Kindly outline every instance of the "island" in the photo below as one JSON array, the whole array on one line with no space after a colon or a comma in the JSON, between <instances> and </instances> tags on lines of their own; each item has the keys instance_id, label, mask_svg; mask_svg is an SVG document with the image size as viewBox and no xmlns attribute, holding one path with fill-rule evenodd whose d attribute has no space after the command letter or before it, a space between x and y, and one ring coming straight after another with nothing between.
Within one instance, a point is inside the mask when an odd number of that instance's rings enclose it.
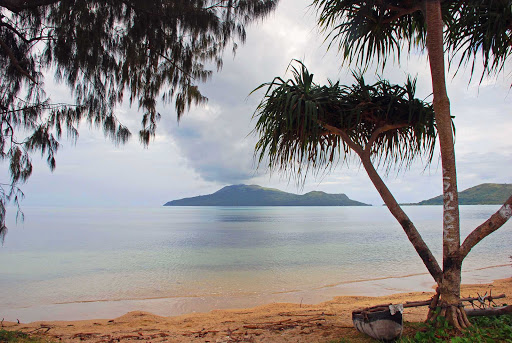
<instances>
[{"instance_id":1,"label":"island","mask_svg":"<svg viewBox=\"0 0 512 343\"><path fill-rule=\"evenodd\" d=\"M467 189L459 193L459 205L502 205L512 194L512 184L505 184L485 183ZM443 205L443 199L442 194L438 196L427 200L424 200L418 203L408 204L406 205Z\"/></svg>"},{"instance_id":2,"label":"island","mask_svg":"<svg viewBox=\"0 0 512 343\"><path fill-rule=\"evenodd\" d=\"M180 199L167 202L163 206L372 206L361 202L349 199L347 195L343 194L330 194L319 191L314 191L301 195L294 194L271 188L266 188L256 185L247 185L242 184L227 186L212 194Z\"/></svg>"}]
</instances>

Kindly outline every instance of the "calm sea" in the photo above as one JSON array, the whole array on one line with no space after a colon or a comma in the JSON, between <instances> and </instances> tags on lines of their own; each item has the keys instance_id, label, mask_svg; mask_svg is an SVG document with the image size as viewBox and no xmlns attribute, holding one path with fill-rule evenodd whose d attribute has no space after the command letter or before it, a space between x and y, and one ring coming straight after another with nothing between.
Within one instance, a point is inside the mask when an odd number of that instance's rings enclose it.
<instances>
[{"instance_id":1,"label":"calm sea","mask_svg":"<svg viewBox=\"0 0 512 343\"><path fill-rule=\"evenodd\" d=\"M0 251L0 317L13 321L100 318L115 317L132 310L143 310L163 315L171 315L222 308L248 307L271 302L295 302L312 303L330 299L336 295L380 295L409 291L429 291L434 283L400 227L385 207L160 207L156 208L96 208L82 209L24 208L25 222L16 224L14 218L8 219L10 230ZM463 282L483 282L512 276L512 223L509 222L473 249L464 263ZM442 234L441 206L405 207L405 209L436 256L440 258ZM463 235L480 224L497 210L498 206L461 206Z\"/></svg>"}]
</instances>

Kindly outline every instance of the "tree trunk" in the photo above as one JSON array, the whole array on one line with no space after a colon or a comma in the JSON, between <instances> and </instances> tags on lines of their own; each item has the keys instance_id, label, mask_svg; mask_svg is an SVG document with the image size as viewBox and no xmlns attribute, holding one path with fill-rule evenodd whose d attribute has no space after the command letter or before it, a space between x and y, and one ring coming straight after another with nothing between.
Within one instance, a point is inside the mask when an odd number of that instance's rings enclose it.
<instances>
[{"instance_id":1,"label":"tree trunk","mask_svg":"<svg viewBox=\"0 0 512 343\"><path fill-rule=\"evenodd\" d=\"M443 25L440 0L426 0L425 12L427 27L427 46L432 80L433 94L433 102L440 146L443 174L443 274L440 285L440 295L441 315L445 316L449 323L459 330L466 327L469 323L460 304L460 292L462 259L459 254L460 242L459 208L454 145L454 138L450 110L450 104L446 89L445 74L443 31Z\"/></svg>"},{"instance_id":2,"label":"tree trunk","mask_svg":"<svg viewBox=\"0 0 512 343\"><path fill-rule=\"evenodd\" d=\"M439 284L442 280L442 271L437 261L424 241L412 222L407 215L402 209L375 169L371 161L369 152L362 152L362 150L355 150L360 157L363 165L370 179L381 196L381 197L392 214L397 220L399 222L411 243L434 279Z\"/></svg>"}]
</instances>

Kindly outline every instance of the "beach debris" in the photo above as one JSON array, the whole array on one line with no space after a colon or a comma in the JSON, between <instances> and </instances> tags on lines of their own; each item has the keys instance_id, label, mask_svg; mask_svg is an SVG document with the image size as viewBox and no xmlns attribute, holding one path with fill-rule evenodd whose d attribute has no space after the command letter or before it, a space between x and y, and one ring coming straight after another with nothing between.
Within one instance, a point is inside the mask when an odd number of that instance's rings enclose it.
<instances>
[{"instance_id":1,"label":"beach debris","mask_svg":"<svg viewBox=\"0 0 512 343\"><path fill-rule=\"evenodd\" d=\"M512 305L507 305L509 306L503 306L484 308L473 309L469 309L465 310L467 316L494 316L512 313Z\"/></svg>"},{"instance_id":2,"label":"beach debris","mask_svg":"<svg viewBox=\"0 0 512 343\"><path fill-rule=\"evenodd\" d=\"M288 319L275 322L268 322L247 324L243 326L246 329L260 329L274 331L280 331L297 328L303 329L309 327L314 327L323 326L323 321L327 320L321 316L317 316L301 319L295 319L290 318Z\"/></svg>"},{"instance_id":3,"label":"beach debris","mask_svg":"<svg viewBox=\"0 0 512 343\"><path fill-rule=\"evenodd\" d=\"M46 333L51 330L51 329L55 327L55 326L50 325L41 323L39 328L35 328L34 330L28 332L29 334L32 333ZM43 332L41 331L46 330Z\"/></svg>"},{"instance_id":4,"label":"beach debris","mask_svg":"<svg viewBox=\"0 0 512 343\"><path fill-rule=\"evenodd\" d=\"M99 338L110 337L110 335L103 335L102 337L100 333L77 333L70 337L73 339L77 339L84 340L94 338Z\"/></svg>"},{"instance_id":5,"label":"beach debris","mask_svg":"<svg viewBox=\"0 0 512 343\"><path fill-rule=\"evenodd\" d=\"M492 302L496 299L505 298L506 296L504 293L499 295L495 296L490 295L482 297L469 297L460 299L461 302L473 302L479 300L485 301ZM430 299L423 301L419 301L405 302L403 305L404 308L416 307L427 306L431 305L436 299L436 295ZM383 304L365 308L356 310L354 312L364 311L369 312L376 312L385 310L389 309L389 306L394 304L388 303L390 304Z\"/></svg>"},{"instance_id":6,"label":"beach debris","mask_svg":"<svg viewBox=\"0 0 512 343\"><path fill-rule=\"evenodd\" d=\"M160 337L167 337L171 335L165 332L160 332L158 333L147 336L152 339L154 339Z\"/></svg>"},{"instance_id":7,"label":"beach debris","mask_svg":"<svg viewBox=\"0 0 512 343\"><path fill-rule=\"evenodd\" d=\"M133 335L125 335L117 337L118 340L129 339L137 339L137 340L141 339L141 336L139 335L135 335L131 334Z\"/></svg>"},{"instance_id":8,"label":"beach debris","mask_svg":"<svg viewBox=\"0 0 512 343\"><path fill-rule=\"evenodd\" d=\"M254 343L256 342L253 336L252 336L247 333L241 333L234 336L232 334L234 333L230 332L226 337L219 338L214 342L217 343L243 343L241 342L248 343Z\"/></svg>"},{"instance_id":9,"label":"beach debris","mask_svg":"<svg viewBox=\"0 0 512 343\"><path fill-rule=\"evenodd\" d=\"M403 304L383 304L356 310L352 312L353 324L357 330L368 335L373 338L381 340L393 340L400 336L402 331L403 319L402 315L404 308L418 307L423 306L429 306L429 312L427 316L427 321L432 320L440 313L434 310L438 308L440 293L438 287L436 293L431 299L423 301L417 301L407 302ZM474 297L460 298L461 303L468 302L472 305L473 309L465 309L466 315L471 316L477 316L496 315L508 313L512 313L512 306L506 306L496 307L495 299L506 298L505 294L493 296L491 290L488 295L487 293Z\"/></svg>"},{"instance_id":10,"label":"beach debris","mask_svg":"<svg viewBox=\"0 0 512 343\"><path fill-rule=\"evenodd\" d=\"M314 314L312 313L298 313L286 312L282 312L278 313L279 316L294 317L292 316L299 317L303 316L305 317L309 317L314 315L329 316L335 316L336 314L331 313L327 313L323 312L319 313L317 313L321 311L315 310L304 311L306 312L315 312Z\"/></svg>"},{"instance_id":11,"label":"beach debris","mask_svg":"<svg viewBox=\"0 0 512 343\"><path fill-rule=\"evenodd\" d=\"M487 291L483 296L477 293L477 297L471 298L467 300L471 305L473 309L465 309L466 315L469 316L489 316L505 314L512 313L512 306L498 306L493 300L505 297L504 293L498 296L492 296L492 289L487 296Z\"/></svg>"},{"instance_id":12,"label":"beach debris","mask_svg":"<svg viewBox=\"0 0 512 343\"><path fill-rule=\"evenodd\" d=\"M216 330L208 330L205 328L203 328L203 329L199 331L195 331L187 333L187 336L192 336L192 335L196 338L202 338L208 335L208 334L212 334L214 335L218 333L220 331Z\"/></svg>"},{"instance_id":13,"label":"beach debris","mask_svg":"<svg viewBox=\"0 0 512 343\"><path fill-rule=\"evenodd\" d=\"M483 296L478 293L477 292L477 297L471 298L467 298L466 302L467 301L471 304L473 308L483 309L492 307L493 305L496 306L498 305L494 302L495 299L504 298L506 294L502 294L498 296L492 296L492 290L490 290L488 295L487 296L487 291Z\"/></svg>"}]
</instances>

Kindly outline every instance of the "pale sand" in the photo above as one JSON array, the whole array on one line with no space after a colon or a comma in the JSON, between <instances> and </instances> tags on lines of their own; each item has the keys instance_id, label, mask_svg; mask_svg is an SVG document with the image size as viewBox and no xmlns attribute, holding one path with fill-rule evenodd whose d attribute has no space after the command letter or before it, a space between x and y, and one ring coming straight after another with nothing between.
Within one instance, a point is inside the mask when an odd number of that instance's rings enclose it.
<instances>
[{"instance_id":1,"label":"pale sand","mask_svg":"<svg viewBox=\"0 0 512 343\"><path fill-rule=\"evenodd\" d=\"M247 309L227 310L216 310L206 313L199 313L170 317L163 317L144 312L131 312L112 320L54 321L36 322L25 324L18 324L10 322L3 322L4 329L19 330L30 333L40 333L47 337L56 341L73 342L123 342L134 341L161 342L271 342L275 343L286 342L328 342L336 339L347 338L352 342L369 342L373 341L354 330L351 320L351 313L354 309L388 303L403 303L407 301L428 300L434 292L414 292L379 297L345 296L336 297L332 300L314 305L277 303ZM462 296L475 296L492 290L493 295L504 293L512 298L512 278L493 281L489 284L463 285ZM424 321L427 311L427 307L405 309L404 320L411 322ZM502 299L501 303L506 303L508 299Z\"/></svg>"}]
</instances>

